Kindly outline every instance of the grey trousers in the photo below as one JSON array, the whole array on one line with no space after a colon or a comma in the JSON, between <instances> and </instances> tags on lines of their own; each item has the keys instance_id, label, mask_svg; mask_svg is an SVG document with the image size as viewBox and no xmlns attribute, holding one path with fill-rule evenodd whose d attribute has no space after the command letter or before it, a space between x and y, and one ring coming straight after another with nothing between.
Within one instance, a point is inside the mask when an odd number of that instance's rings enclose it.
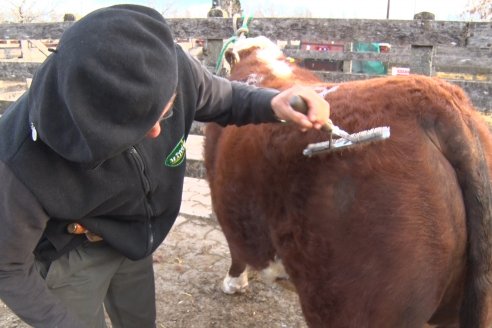
<instances>
[{"instance_id":1,"label":"grey trousers","mask_svg":"<svg viewBox=\"0 0 492 328\"><path fill-rule=\"evenodd\" d=\"M99 328L106 328L104 307L111 321L112 327L131 328L154 328L156 319L154 274L151 256L138 261L132 261L112 249L103 242L87 242L51 263L46 273L42 263L37 262L36 266L41 275L45 278L48 288L57 296L90 327Z\"/></svg>"}]
</instances>

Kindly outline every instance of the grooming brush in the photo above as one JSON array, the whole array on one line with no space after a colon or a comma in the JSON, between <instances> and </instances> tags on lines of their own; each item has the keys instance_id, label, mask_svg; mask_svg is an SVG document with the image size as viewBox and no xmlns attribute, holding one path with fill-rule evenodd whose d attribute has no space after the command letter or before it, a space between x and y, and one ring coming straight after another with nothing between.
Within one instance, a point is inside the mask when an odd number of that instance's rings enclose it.
<instances>
[{"instance_id":1,"label":"grooming brush","mask_svg":"<svg viewBox=\"0 0 492 328\"><path fill-rule=\"evenodd\" d=\"M379 127L350 134L333 124L330 119L322 128L322 130L329 132L330 136L328 141L310 144L303 150L303 154L308 157L322 153L336 151L343 149L349 148L355 145L382 140L386 139L390 137L390 127ZM300 112L306 114L308 109L306 103L302 97L296 95L291 98L290 103L291 107ZM333 134L339 137L338 139L332 139Z\"/></svg>"}]
</instances>

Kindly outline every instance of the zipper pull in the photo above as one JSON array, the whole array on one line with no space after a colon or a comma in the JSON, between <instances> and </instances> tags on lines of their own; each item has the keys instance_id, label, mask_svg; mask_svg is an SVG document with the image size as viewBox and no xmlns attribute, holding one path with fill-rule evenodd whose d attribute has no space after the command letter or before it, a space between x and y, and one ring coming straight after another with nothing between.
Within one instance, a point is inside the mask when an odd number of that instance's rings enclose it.
<instances>
[{"instance_id":1,"label":"zipper pull","mask_svg":"<svg viewBox=\"0 0 492 328\"><path fill-rule=\"evenodd\" d=\"M31 132L32 140L35 141L37 140L37 135L38 137L37 131L35 127L33 122L30 123Z\"/></svg>"}]
</instances>

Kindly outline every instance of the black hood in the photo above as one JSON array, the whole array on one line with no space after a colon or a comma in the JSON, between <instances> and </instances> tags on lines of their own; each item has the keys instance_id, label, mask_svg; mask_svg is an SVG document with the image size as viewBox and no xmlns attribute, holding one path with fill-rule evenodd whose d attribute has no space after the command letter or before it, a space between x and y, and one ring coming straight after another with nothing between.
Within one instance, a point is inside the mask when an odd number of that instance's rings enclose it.
<instances>
[{"instance_id":1,"label":"black hood","mask_svg":"<svg viewBox=\"0 0 492 328\"><path fill-rule=\"evenodd\" d=\"M62 157L73 162L89 165L94 165L114 156L143 139L146 134L158 120L165 106L175 91L177 83L177 62L175 48L171 31L164 19L158 12L150 8L133 5L119 5L98 10L89 14L66 30L62 36L55 53L49 56L35 74L29 92L30 121L36 130L39 138Z\"/></svg>"}]
</instances>

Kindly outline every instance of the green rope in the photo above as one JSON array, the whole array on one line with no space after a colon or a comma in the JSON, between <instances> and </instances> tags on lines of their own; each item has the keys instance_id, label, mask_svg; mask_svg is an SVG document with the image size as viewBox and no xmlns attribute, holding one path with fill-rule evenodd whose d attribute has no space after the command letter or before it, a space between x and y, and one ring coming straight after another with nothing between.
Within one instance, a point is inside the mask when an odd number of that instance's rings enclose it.
<instances>
[{"instance_id":1,"label":"green rope","mask_svg":"<svg viewBox=\"0 0 492 328\"><path fill-rule=\"evenodd\" d=\"M215 74L219 74L222 67L223 60L225 56L225 53L228 48L231 44L236 42L239 38L246 36L249 32L248 24L249 25L253 18L254 17L247 15L249 16L243 16L243 22L241 27L235 31L235 35L228 39L224 44L219 54L215 69Z\"/></svg>"}]
</instances>

